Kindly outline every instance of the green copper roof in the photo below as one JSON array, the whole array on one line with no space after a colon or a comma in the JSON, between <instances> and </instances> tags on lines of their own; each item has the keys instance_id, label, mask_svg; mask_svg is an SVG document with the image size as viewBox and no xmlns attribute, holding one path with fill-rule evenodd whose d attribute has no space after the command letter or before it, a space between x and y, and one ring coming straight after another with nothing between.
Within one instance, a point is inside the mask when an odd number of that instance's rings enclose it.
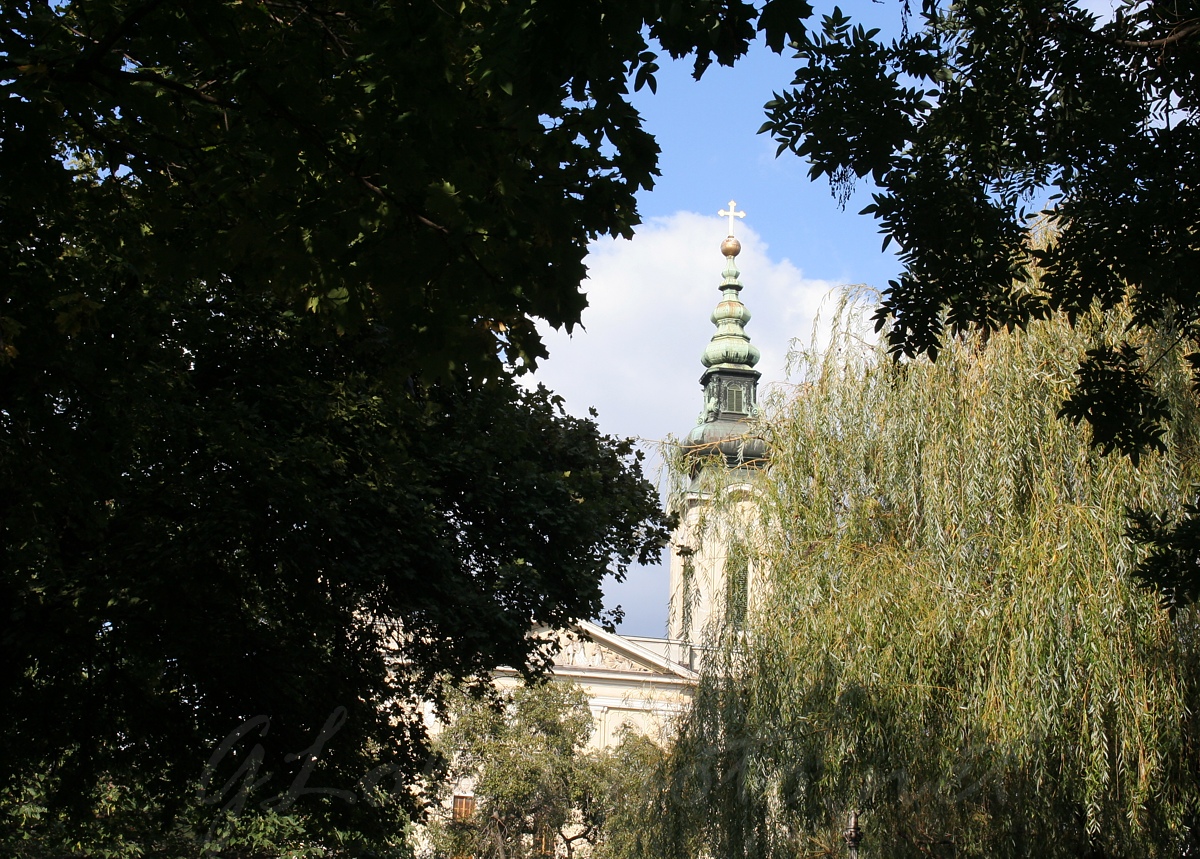
<instances>
[{"instance_id":1,"label":"green copper roof","mask_svg":"<svg viewBox=\"0 0 1200 859\"><path fill-rule=\"evenodd\" d=\"M753 420L758 413L757 384L761 374L754 367L760 359L760 351L751 344L743 328L750 318L750 313L740 299L741 286L736 261L742 245L733 235L733 219L743 217L731 200L729 210L718 213L730 219L730 233L721 246L726 262L721 285L722 298L711 317L717 328L702 357L705 370L700 379L705 399L704 409L684 441L684 450L692 460L693 474L713 457L720 457L730 469L755 469L764 467L770 457L766 441L754 427Z\"/></svg>"},{"instance_id":2,"label":"green copper roof","mask_svg":"<svg viewBox=\"0 0 1200 859\"><path fill-rule=\"evenodd\" d=\"M750 369L756 365L761 356L760 351L752 344L743 327L751 318L750 312L738 297L743 285L738 280L740 273L736 266L736 258L742 248L740 242L731 235L724 240L721 247L726 260L721 287L722 298L710 318L717 328L702 356L702 362L706 369L723 364Z\"/></svg>"}]
</instances>

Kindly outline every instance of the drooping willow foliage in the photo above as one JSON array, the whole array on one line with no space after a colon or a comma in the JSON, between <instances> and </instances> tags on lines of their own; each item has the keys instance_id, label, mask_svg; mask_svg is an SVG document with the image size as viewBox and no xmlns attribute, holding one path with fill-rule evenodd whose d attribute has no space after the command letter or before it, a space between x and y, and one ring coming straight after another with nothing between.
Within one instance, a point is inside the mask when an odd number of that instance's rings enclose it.
<instances>
[{"instance_id":1,"label":"drooping willow foliage","mask_svg":"<svg viewBox=\"0 0 1200 859\"><path fill-rule=\"evenodd\" d=\"M849 811L858 811L865 834L861 857L1192 856L1200 844L1200 751L1197 616L1190 608L1171 613L1128 578L1138 552L1124 536L1130 507L1171 508L1191 499L1200 477L1200 426L1181 357L1164 329L1148 347L1164 354L1153 370L1176 410L1167 453L1143 460L1140 467L1092 451L1084 430L1056 417L1082 351L1123 335L1121 310L992 336L947 342L937 359L896 362L863 337L853 303L839 314L829 347L795 355L798 385L767 418L773 462L760 487L763 541L755 547L758 591L751 596L748 624L710 663L663 772L647 849L662 859L739 859L847 855L841 834Z\"/></svg>"}]
</instances>

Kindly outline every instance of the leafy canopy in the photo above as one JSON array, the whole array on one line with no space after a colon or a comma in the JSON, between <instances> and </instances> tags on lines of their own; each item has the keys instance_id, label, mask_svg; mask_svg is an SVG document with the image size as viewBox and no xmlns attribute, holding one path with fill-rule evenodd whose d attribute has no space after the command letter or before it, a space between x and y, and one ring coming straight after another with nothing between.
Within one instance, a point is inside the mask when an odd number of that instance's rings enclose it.
<instances>
[{"instance_id":1,"label":"leafy canopy","mask_svg":"<svg viewBox=\"0 0 1200 859\"><path fill-rule=\"evenodd\" d=\"M876 318L896 355L937 354L945 332L992 331L1061 312L1074 321L1095 304L1109 310L1128 298L1135 328L1167 328L1195 350L1200 344L1200 100L1200 5L1123 0L1105 22L1077 0L994 0L964 3L925 0L911 16L905 3L896 39L856 24L837 7L793 44L799 65L793 85L769 102L765 126L781 146L809 160L811 177L827 176L843 201L857 178L870 176L878 189L869 207L888 243L896 242L905 269L886 291ZM1135 339L1082 353L1076 387L1067 395L1063 416L1089 425L1096 446L1130 455L1135 463L1148 451L1163 449L1165 407L1147 372L1160 355L1146 352ZM1028 227L1039 208L1055 223L1052 239L1045 247ZM1034 286L1028 277L1034 264L1043 272Z\"/></svg>"},{"instance_id":2,"label":"leafy canopy","mask_svg":"<svg viewBox=\"0 0 1200 859\"><path fill-rule=\"evenodd\" d=\"M294 758L339 706L347 720L321 756L315 779L347 791L378 765L397 775L393 804L409 811L428 750L414 701L505 663L535 672L542 662L527 628L600 613L600 578L656 551L666 525L631 447L565 415L551 393L517 387L511 376L544 356L534 321L570 328L580 320L586 242L600 234L629 235L636 222L635 193L652 185L658 150L628 100L630 86L654 85L647 34L671 54L729 63L746 50L756 12L752 5L618 1L569 3L165 2L158 0L19 1L0 5L0 457L0 722L0 792L19 807L17 841L69 845L114 837L114 853L156 843L155 827L189 805L195 779L215 746L241 723L264 714L262 778L245 814L285 789L303 765ZM392 828L396 818L329 796L308 800L309 839ZM117 786L144 829L97 813ZM217 774L222 783L248 758L234 758Z\"/></svg>"}]
</instances>

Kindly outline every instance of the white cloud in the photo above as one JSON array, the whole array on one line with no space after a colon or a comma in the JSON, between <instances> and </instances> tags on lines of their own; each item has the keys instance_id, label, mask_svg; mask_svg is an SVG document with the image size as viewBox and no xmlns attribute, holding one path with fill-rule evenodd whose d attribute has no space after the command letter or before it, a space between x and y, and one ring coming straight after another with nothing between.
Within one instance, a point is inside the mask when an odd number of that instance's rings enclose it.
<instances>
[{"instance_id":1,"label":"white cloud","mask_svg":"<svg viewBox=\"0 0 1200 859\"><path fill-rule=\"evenodd\" d=\"M583 317L585 328L571 336L552 331L546 336L550 357L533 377L564 397L569 412L584 416L590 406L598 409L600 427L607 433L655 441L689 431L701 409L700 357L714 330L709 316L719 300L724 260L719 246L727 231L724 219L684 211L644 223L633 240L608 240L595 244L588 255L589 278L585 285L590 305ZM737 260L743 286L741 298L753 314L746 331L762 353L760 390L783 380L789 341L798 337L807 344L820 303L837 284L806 278L792 261L771 259L768 247L751 227L738 224L737 231L744 248ZM662 635L666 624L667 570L661 566L631 571L628 582L605 588L610 603L624 605L627 618L621 629L628 634Z\"/></svg>"},{"instance_id":2,"label":"white cloud","mask_svg":"<svg viewBox=\"0 0 1200 859\"><path fill-rule=\"evenodd\" d=\"M593 247L588 258L589 278L585 284L589 305L583 316L585 329L571 336L551 330L546 338L551 357L534 377L565 397L569 410L583 415L590 405L599 409L601 425L607 432L655 440L689 430L702 405L698 380L703 368L699 359L714 330L709 316L719 300L724 258L718 249L726 231L723 219L681 212L643 224L634 240L608 240ZM746 331L763 356L758 365L765 385L782 380L789 342L797 336L807 342L818 307L836 284L807 278L790 260L772 261L767 247L751 228L737 225L744 250L737 259L744 287L741 296L752 315Z\"/></svg>"}]
</instances>

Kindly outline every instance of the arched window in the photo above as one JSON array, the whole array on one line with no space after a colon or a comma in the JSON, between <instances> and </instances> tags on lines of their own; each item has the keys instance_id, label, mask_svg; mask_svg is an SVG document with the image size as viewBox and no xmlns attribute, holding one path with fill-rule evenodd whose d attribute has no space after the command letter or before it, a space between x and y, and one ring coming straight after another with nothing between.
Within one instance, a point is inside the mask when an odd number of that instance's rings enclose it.
<instances>
[{"instance_id":1,"label":"arched window","mask_svg":"<svg viewBox=\"0 0 1200 859\"><path fill-rule=\"evenodd\" d=\"M726 411L734 413L744 414L746 411L744 399L744 388L740 385L729 385L726 389Z\"/></svg>"},{"instance_id":2,"label":"arched window","mask_svg":"<svg viewBox=\"0 0 1200 859\"><path fill-rule=\"evenodd\" d=\"M748 604L749 554L748 547L740 541L731 542L725 564L726 606L726 619L730 625L739 628L744 627Z\"/></svg>"},{"instance_id":3,"label":"arched window","mask_svg":"<svg viewBox=\"0 0 1200 859\"><path fill-rule=\"evenodd\" d=\"M681 622L683 640L691 640L693 619L693 608L696 597L695 588L695 572L692 557L689 555L683 558L682 579L681 585L682 589Z\"/></svg>"}]
</instances>

